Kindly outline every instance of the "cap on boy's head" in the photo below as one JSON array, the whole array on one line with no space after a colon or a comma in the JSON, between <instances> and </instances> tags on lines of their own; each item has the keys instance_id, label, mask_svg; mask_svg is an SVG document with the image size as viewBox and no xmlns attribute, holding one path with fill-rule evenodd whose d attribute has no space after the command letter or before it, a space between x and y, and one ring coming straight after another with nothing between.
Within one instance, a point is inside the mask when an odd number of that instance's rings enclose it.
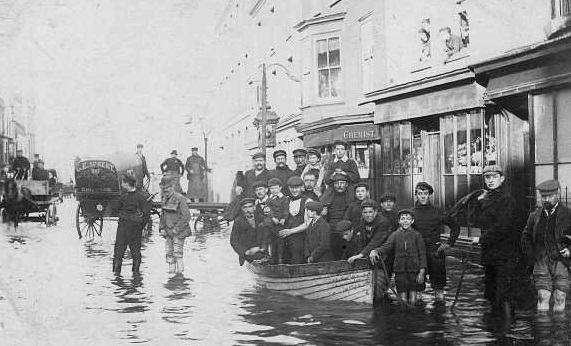
<instances>
[{"instance_id":1,"label":"cap on boy's head","mask_svg":"<svg viewBox=\"0 0 571 346\"><path fill-rule=\"evenodd\" d=\"M482 173L483 175L490 174L494 174L499 173L500 175L504 175L502 167L499 165L490 165L485 167L484 168Z\"/></svg>"},{"instance_id":2,"label":"cap on boy's head","mask_svg":"<svg viewBox=\"0 0 571 346\"><path fill-rule=\"evenodd\" d=\"M240 207L244 207L248 205L253 206L255 203L255 199L253 198L247 197L240 200Z\"/></svg>"},{"instance_id":3,"label":"cap on boy's head","mask_svg":"<svg viewBox=\"0 0 571 346\"><path fill-rule=\"evenodd\" d=\"M300 177L296 176L291 176L287 181L287 185L291 187L302 186L304 185L304 183L302 179Z\"/></svg>"},{"instance_id":4,"label":"cap on boy's head","mask_svg":"<svg viewBox=\"0 0 571 346\"><path fill-rule=\"evenodd\" d=\"M336 225L333 230L333 232L339 233L343 233L344 232L352 229L352 223L348 220L340 220Z\"/></svg>"},{"instance_id":5,"label":"cap on boy's head","mask_svg":"<svg viewBox=\"0 0 571 346\"><path fill-rule=\"evenodd\" d=\"M396 202L396 195L393 193L388 192L390 193L384 193L381 197L380 199L380 203L391 200L391 201Z\"/></svg>"},{"instance_id":6,"label":"cap on boy's head","mask_svg":"<svg viewBox=\"0 0 571 346\"><path fill-rule=\"evenodd\" d=\"M334 149L336 146L341 145L346 149L348 145L349 144L345 141L341 140L337 140L335 141L334 141L333 145Z\"/></svg>"},{"instance_id":7,"label":"cap on boy's head","mask_svg":"<svg viewBox=\"0 0 571 346\"><path fill-rule=\"evenodd\" d=\"M417 190L426 190L430 193L428 194L433 194L434 191L432 186L426 182L421 182L417 183L417 184L415 188L415 192Z\"/></svg>"},{"instance_id":8,"label":"cap on boy's head","mask_svg":"<svg viewBox=\"0 0 571 346\"><path fill-rule=\"evenodd\" d=\"M171 155L178 155L177 150L172 150L171 153Z\"/></svg>"},{"instance_id":9,"label":"cap on boy's head","mask_svg":"<svg viewBox=\"0 0 571 346\"><path fill-rule=\"evenodd\" d=\"M368 200L364 200L361 204L361 209L363 209L367 207L371 207L376 210L379 210L379 204L375 201L371 199L366 199Z\"/></svg>"},{"instance_id":10,"label":"cap on boy's head","mask_svg":"<svg viewBox=\"0 0 571 346\"><path fill-rule=\"evenodd\" d=\"M279 156L283 156L286 157L287 155L286 151L281 149L279 150L274 151L273 156L274 160L275 159Z\"/></svg>"},{"instance_id":11,"label":"cap on boy's head","mask_svg":"<svg viewBox=\"0 0 571 346\"><path fill-rule=\"evenodd\" d=\"M267 183L265 181L261 180L259 180L255 181L252 185L252 186L254 190L260 187L267 187Z\"/></svg>"},{"instance_id":12,"label":"cap on boy's head","mask_svg":"<svg viewBox=\"0 0 571 346\"><path fill-rule=\"evenodd\" d=\"M191 151L198 151L198 147L193 147L192 146Z\"/></svg>"},{"instance_id":13,"label":"cap on boy's head","mask_svg":"<svg viewBox=\"0 0 571 346\"><path fill-rule=\"evenodd\" d=\"M347 175L346 173L338 172L335 173L334 172L331 178L333 182L340 181L346 181L348 180Z\"/></svg>"},{"instance_id":14,"label":"cap on boy's head","mask_svg":"<svg viewBox=\"0 0 571 346\"><path fill-rule=\"evenodd\" d=\"M163 188L169 187L174 185L175 177L173 176L163 176L159 184L160 187Z\"/></svg>"},{"instance_id":15,"label":"cap on boy's head","mask_svg":"<svg viewBox=\"0 0 571 346\"><path fill-rule=\"evenodd\" d=\"M305 149L301 148L293 150L293 155L294 157L299 156L306 156L307 152Z\"/></svg>"},{"instance_id":16,"label":"cap on boy's head","mask_svg":"<svg viewBox=\"0 0 571 346\"><path fill-rule=\"evenodd\" d=\"M321 154L317 149L311 148L309 149L308 149L307 153L308 157L310 155L314 155L318 157L320 160L321 158Z\"/></svg>"},{"instance_id":17,"label":"cap on boy's head","mask_svg":"<svg viewBox=\"0 0 571 346\"><path fill-rule=\"evenodd\" d=\"M311 202L307 202L305 206L307 210L310 210L316 212L317 214L321 214L322 211L324 206L321 202L315 201L309 201Z\"/></svg>"},{"instance_id":18,"label":"cap on boy's head","mask_svg":"<svg viewBox=\"0 0 571 346\"><path fill-rule=\"evenodd\" d=\"M355 190L359 187L365 187L368 192L370 190L370 186L365 182L357 182L359 183L355 184L354 189Z\"/></svg>"},{"instance_id":19,"label":"cap on boy's head","mask_svg":"<svg viewBox=\"0 0 571 346\"><path fill-rule=\"evenodd\" d=\"M277 186L282 186L282 182L281 181L279 178L272 178L268 180L268 187Z\"/></svg>"},{"instance_id":20,"label":"cap on boy's head","mask_svg":"<svg viewBox=\"0 0 571 346\"><path fill-rule=\"evenodd\" d=\"M403 215L410 215L413 219L414 217L414 212L412 210L408 209L403 209L398 212L398 218L400 218L402 214Z\"/></svg>"},{"instance_id":21,"label":"cap on boy's head","mask_svg":"<svg viewBox=\"0 0 571 346\"><path fill-rule=\"evenodd\" d=\"M535 188L540 191L538 192L542 195L550 195L558 193L560 188L560 184L558 180L553 179L542 182Z\"/></svg>"},{"instance_id":22,"label":"cap on boy's head","mask_svg":"<svg viewBox=\"0 0 571 346\"><path fill-rule=\"evenodd\" d=\"M252 159L254 160L258 158L262 158L264 159L266 158L265 154L262 153L262 152L258 152L252 155Z\"/></svg>"}]
</instances>

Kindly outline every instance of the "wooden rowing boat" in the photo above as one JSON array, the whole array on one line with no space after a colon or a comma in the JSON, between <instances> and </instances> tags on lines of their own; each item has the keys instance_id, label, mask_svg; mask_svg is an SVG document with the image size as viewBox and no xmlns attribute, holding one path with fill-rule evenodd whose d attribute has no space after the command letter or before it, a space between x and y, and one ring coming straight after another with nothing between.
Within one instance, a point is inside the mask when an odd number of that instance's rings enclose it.
<instances>
[{"instance_id":1,"label":"wooden rowing boat","mask_svg":"<svg viewBox=\"0 0 571 346\"><path fill-rule=\"evenodd\" d=\"M293 265L272 265L252 263L247 264L247 269L255 275L257 284L260 287L282 292L286 294L303 297L309 299L329 301L350 301L364 303L373 303L377 287L377 272L371 268L366 260L357 261L351 265L345 261L338 261Z\"/></svg>"}]
</instances>

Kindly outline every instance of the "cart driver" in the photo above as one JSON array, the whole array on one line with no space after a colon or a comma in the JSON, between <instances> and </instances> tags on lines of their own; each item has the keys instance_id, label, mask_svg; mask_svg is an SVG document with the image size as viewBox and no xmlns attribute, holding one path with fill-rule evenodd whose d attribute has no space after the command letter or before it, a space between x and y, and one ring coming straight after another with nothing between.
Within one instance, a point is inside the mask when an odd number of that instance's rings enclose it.
<instances>
[{"instance_id":1,"label":"cart driver","mask_svg":"<svg viewBox=\"0 0 571 346\"><path fill-rule=\"evenodd\" d=\"M44 163L41 159L36 162L36 168L35 166L32 170L32 179L35 180L43 180L41 181L49 180L49 175L47 169L46 171L44 167Z\"/></svg>"},{"instance_id":2,"label":"cart driver","mask_svg":"<svg viewBox=\"0 0 571 346\"><path fill-rule=\"evenodd\" d=\"M26 180L28 179L28 175L30 168L30 163L28 159L24 156L23 155L23 150L19 149L16 152L16 158L14 158L12 166L13 170L15 173L15 179L19 180L23 179Z\"/></svg>"}]
</instances>

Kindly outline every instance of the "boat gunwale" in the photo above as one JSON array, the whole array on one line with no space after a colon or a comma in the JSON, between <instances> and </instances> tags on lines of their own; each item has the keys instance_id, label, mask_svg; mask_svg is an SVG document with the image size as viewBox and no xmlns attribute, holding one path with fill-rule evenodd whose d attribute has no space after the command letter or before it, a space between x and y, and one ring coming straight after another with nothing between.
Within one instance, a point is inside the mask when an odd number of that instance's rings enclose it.
<instances>
[{"instance_id":1,"label":"boat gunwale","mask_svg":"<svg viewBox=\"0 0 571 346\"><path fill-rule=\"evenodd\" d=\"M323 262L303 264L284 264L274 265L251 263L247 263L247 267L249 271L256 275L274 278L286 278L307 277L320 275L333 274L348 273L356 271L369 270L373 270L366 259L360 259L351 264L344 260L327 262Z\"/></svg>"}]
</instances>

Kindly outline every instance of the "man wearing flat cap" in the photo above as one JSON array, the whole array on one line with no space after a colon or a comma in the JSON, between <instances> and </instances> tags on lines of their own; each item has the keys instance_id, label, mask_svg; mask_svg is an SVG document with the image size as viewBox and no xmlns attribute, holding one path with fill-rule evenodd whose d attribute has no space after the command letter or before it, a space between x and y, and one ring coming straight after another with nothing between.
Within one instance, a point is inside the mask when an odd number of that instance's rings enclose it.
<instances>
[{"instance_id":1,"label":"man wearing flat cap","mask_svg":"<svg viewBox=\"0 0 571 346\"><path fill-rule=\"evenodd\" d=\"M541 199L541 206L531 213L522 234L522 247L527 256L534 261L533 274L535 286L537 293L537 311L548 311L553 300L553 312L564 312L566 299L569 289L570 279L569 275L571 240L571 211L559 203L560 193L560 185L558 180L547 180L537 186Z\"/></svg>"},{"instance_id":2,"label":"man wearing flat cap","mask_svg":"<svg viewBox=\"0 0 571 346\"><path fill-rule=\"evenodd\" d=\"M174 187L176 192L183 194L183 191L180 185L180 179L184 172L184 166L181 160L177 158L178 154L177 150L171 150L171 156L163 161L160 166L161 171L163 174L163 176L174 176L175 178Z\"/></svg>"},{"instance_id":3,"label":"man wearing flat cap","mask_svg":"<svg viewBox=\"0 0 571 346\"><path fill-rule=\"evenodd\" d=\"M301 148L293 150L293 154L295 165L296 163L296 168L294 172L297 176L302 177L302 174L307 164L306 165L307 156L307 152L305 149Z\"/></svg>"},{"instance_id":4,"label":"man wearing flat cap","mask_svg":"<svg viewBox=\"0 0 571 346\"><path fill-rule=\"evenodd\" d=\"M191 147L191 155L187 159L185 165L185 169L187 173L188 187L186 196L193 202L202 202L207 200L208 193L206 187L206 173L208 169L204 158L199 155L197 147Z\"/></svg>"},{"instance_id":5,"label":"man wearing flat cap","mask_svg":"<svg viewBox=\"0 0 571 346\"><path fill-rule=\"evenodd\" d=\"M289 178L296 175L286 164L287 160L287 155L285 151L280 149L281 150L276 150L273 154L275 165L275 169L270 170L269 177L278 179L282 182L287 182ZM290 196L290 191L286 189L282 192L287 196Z\"/></svg>"},{"instance_id":6,"label":"man wearing flat cap","mask_svg":"<svg viewBox=\"0 0 571 346\"><path fill-rule=\"evenodd\" d=\"M242 267L245 261L261 260L266 256L262 249L263 235L259 228L260 220L257 220L255 216L255 199L247 197L240 200L239 204L241 208L241 214L234 221L231 233L230 240L231 245L234 250L239 256L239 263Z\"/></svg>"},{"instance_id":7,"label":"man wearing flat cap","mask_svg":"<svg viewBox=\"0 0 571 346\"><path fill-rule=\"evenodd\" d=\"M151 208L151 202L141 192L136 189L136 178L132 175L128 174L124 174L121 179L121 186L123 193L120 198L118 205L118 214L119 218L114 248L113 263L113 271L117 276L121 273L123 257L128 245L132 259L132 271L134 275L138 275L142 259L141 250L142 230L149 220Z\"/></svg>"},{"instance_id":8,"label":"man wearing flat cap","mask_svg":"<svg viewBox=\"0 0 571 346\"><path fill-rule=\"evenodd\" d=\"M446 275L445 250L453 246L459 235L460 228L457 222L441 210L433 205L431 201L431 197L434 192L433 186L426 182L419 182L415 188L415 195L416 199L414 208L411 210L414 214L414 227L423 237L425 244L426 255L428 263L427 272L435 297L435 304L444 304L444 288L446 284ZM440 237L445 231L444 226L450 227L450 237L446 243L440 241Z\"/></svg>"},{"instance_id":9,"label":"man wearing flat cap","mask_svg":"<svg viewBox=\"0 0 571 346\"><path fill-rule=\"evenodd\" d=\"M501 166L497 165L484 166L483 175L485 192L477 197L477 223L481 228L482 234L479 241L481 246L481 261L485 271L485 289L484 296L490 303L494 312L498 312L508 316L512 314L514 295L516 289L514 285L517 266L521 253L520 246L520 230L513 226L517 213L517 206L515 200L504 184L505 180L504 172Z\"/></svg>"}]
</instances>

